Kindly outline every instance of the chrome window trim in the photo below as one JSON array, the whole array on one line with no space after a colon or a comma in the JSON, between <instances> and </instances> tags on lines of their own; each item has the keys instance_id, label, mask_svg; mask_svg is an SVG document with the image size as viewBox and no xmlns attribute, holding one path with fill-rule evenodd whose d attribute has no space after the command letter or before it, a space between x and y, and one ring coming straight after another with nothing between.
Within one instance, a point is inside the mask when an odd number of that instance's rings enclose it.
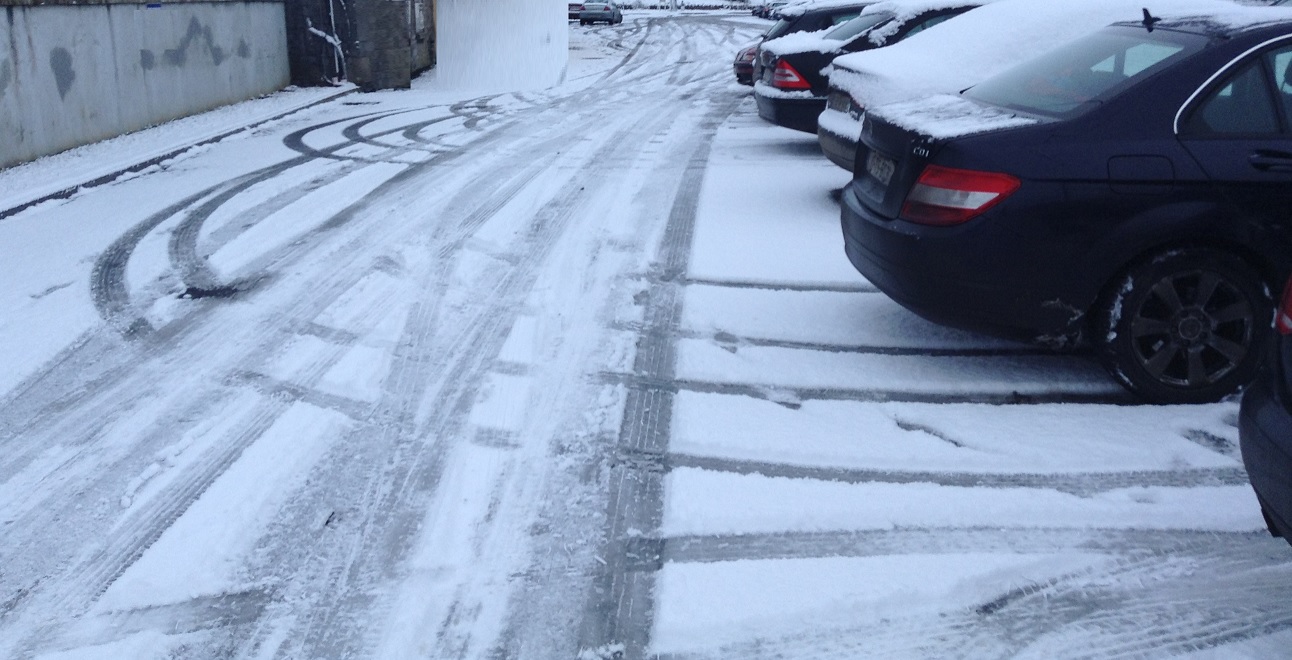
<instances>
[{"instance_id":1,"label":"chrome window trim","mask_svg":"<svg viewBox=\"0 0 1292 660\"><path fill-rule=\"evenodd\" d=\"M1226 74L1241 61L1245 59L1255 52L1263 49L1271 45L1284 40L1292 41L1292 35L1285 34L1268 40L1249 49L1231 60L1218 70L1193 92L1177 111L1173 127L1175 136L1180 136L1180 123L1185 109L1189 107L1199 95L1217 79Z\"/></svg>"}]
</instances>

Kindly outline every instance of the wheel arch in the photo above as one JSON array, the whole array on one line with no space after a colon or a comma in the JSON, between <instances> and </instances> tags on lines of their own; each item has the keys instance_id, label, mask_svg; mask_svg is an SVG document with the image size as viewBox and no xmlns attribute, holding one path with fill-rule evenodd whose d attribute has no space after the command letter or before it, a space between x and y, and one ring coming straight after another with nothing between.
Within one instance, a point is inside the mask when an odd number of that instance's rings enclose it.
<instances>
[{"instance_id":1,"label":"wheel arch","mask_svg":"<svg viewBox=\"0 0 1292 660\"><path fill-rule=\"evenodd\" d=\"M1252 268L1264 283L1271 298L1277 294L1287 276L1287 272L1279 268L1270 257L1232 238L1208 237L1176 238L1141 247L1138 251L1121 260L1103 281L1091 302L1085 318L1087 336L1094 337L1102 320L1101 315L1133 270L1151 261L1173 253L1192 250L1207 250L1231 254L1244 262Z\"/></svg>"}]
</instances>

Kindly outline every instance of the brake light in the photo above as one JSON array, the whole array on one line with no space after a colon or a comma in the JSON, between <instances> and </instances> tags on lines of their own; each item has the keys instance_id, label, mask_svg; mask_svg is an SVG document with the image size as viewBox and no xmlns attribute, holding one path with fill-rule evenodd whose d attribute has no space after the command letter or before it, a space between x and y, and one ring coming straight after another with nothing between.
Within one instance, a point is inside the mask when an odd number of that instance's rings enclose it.
<instances>
[{"instance_id":1,"label":"brake light","mask_svg":"<svg viewBox=\"0 0 1292 660\"><path fill-rule=\"evenodd\" d=\"M1276 312L1275 322L1275 326L1278 332L1284 335L1292 335L1292 278L1290 278L1284 289L1281 302Z\"/></svg>"},{"instance_id":2,"label":"brake light","mask_svg":"<svg viewBox=\"0 0 1292 660\"><path fill-rule=\"evenodd\" d=\"M1019 179L1008 174L951 168L928 164L907 196L900 215L901 219L920 224L942 226L960 224L980 215L1003 200L1018 189L1021 184Z\"/></svg>"},{"instance_id":3,"label":"brake light","mask_svg":"<svg viewBox=\"0 0 1292 660\"><path fill-rule=\"evenodd\" d=\"M756 45L740 50L736 57L736 62L751 63L755 60L757 49Z\"/></svg>"},{"instance_id":4,"label":"brake light","mask_svg":"<svg viewBox=\"0 0 1292 660\"><path fill-rule=\"evenodd\" d=\"M798 90L804 90L812 88L810 84L794 67L784 60L778 60L774 71L772 83L774 87L781 89Z\"/></svg>"}]
</instances>

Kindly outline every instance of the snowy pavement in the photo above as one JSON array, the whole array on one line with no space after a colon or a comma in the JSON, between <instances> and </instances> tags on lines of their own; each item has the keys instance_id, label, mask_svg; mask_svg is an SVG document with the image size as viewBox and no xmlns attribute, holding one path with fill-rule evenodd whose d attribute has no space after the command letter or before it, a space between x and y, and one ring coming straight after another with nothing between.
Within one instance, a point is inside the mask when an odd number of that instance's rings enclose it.
<instances>
[{"instance_id":1,"label":"snowy pavement","mask_svg":"<svg viewBox=\"0 0 1292 660\"><path fill-rule=\"evenodd\" d=\"M729 57L763 25L739 14L628 12L623 26L571 29L571 64L560 87L484 95L419 83L412 91L348 96L290 114L107 183L0 218L0 444L0 658L579 658L1274 657L1292 641L1292 550L1266 534L1236 452L1236 405L1138 406L1089 360L948 330L913 317L861 280L842 255L836 199L848 176L819 155L814 138L761 123L746 88L733 84ZM0 174L0 193L33 188L22 172L63 170L41 162ZM118 162L173 142L159 130L113 153Z\"/></svg>"}]
</instances>

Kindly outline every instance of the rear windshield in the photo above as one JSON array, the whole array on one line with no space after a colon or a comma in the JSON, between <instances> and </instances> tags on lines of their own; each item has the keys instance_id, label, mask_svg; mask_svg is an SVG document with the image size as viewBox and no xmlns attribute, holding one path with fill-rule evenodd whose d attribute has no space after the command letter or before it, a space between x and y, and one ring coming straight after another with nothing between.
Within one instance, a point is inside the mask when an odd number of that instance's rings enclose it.
<instances>
[{"instance_id":1,"label":"rear windshield","mask_svg":"<svg viewBox=\"0 0 1292 660\"><path fill-rule=\"evenodd\" d=\"M1178 61L1200 50L1206 43L1206 37L1162 29L1149 32L1141 27L1115 26L1089 35L992 77L965 92L965 96L990 104L1038 115L1068 119L1082 113Z\"/></svg>"},{"instance_id":2,"label":"rear windshield","mask_svg":"<svg viewBox=\"0 0 1292 660\"><path fill-rule=\"evenodd\" d=\"M864 32L881 23L893 18L893 14L886 12L875 12L861 15L839 25L825 34L822 38L840 41L846 41Z\"/></svg>"}]
</instances>

